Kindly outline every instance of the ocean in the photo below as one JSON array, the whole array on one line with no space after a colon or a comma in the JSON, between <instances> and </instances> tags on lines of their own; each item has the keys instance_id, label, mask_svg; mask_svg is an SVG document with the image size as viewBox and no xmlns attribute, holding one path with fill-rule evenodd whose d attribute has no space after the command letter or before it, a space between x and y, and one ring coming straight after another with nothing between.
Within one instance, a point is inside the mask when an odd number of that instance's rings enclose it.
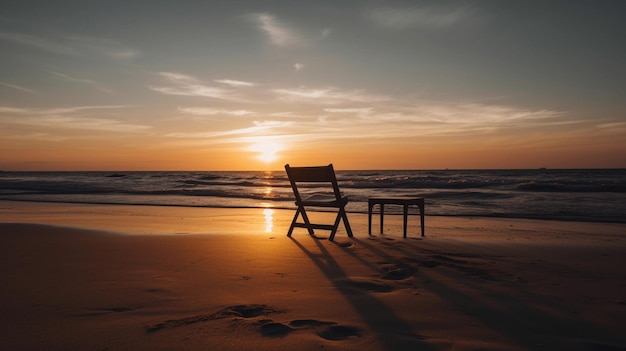
<instances>
[{"instance_id":1,"label":"ocean","mask_svg":"<svg viewBox=\"0 0 626 351\"><path fill-rule=\"evenodd\" d=\"M366 213L368 196L425 196L427 215L496 217L626 223L626 169L586 170L567 170L538 169L534 170L406 170L336 171L342 193L350 197L347 212ZM196 172L192 171L118 172L8 172L0 172L0 200L73 203L242 208L294 208L292 191L284 171ZM389 206L388 211L398 213L402 209Z\"/></svg>"}]
</instances>

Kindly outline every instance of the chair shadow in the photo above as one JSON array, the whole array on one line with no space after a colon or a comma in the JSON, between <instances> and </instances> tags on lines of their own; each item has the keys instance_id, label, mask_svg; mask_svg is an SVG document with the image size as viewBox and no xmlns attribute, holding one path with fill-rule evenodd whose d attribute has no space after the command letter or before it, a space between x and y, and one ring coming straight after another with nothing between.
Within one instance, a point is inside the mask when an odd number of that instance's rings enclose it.
<instances>
[{"instance_id":1,"label":"chair shadow","mask_svg":"<svg viewBox=\"0 0 626 351\"><path fill-rule=\"evenodd\" d=\"M453 279L457 284L472 287L481 279L492 279L488 272L460 270L461 275L443 272L444 279L425 274L419 274L419 270L431 268L431 256L444 256L441 252L423 249L413 252L403 245L401 241L381 242L384 247L398 254L392 254L361 239L353 237L350 240L386 261L406 264L407 260L416 265L418 275L412 276L418 285L436 294L449 303L456 310L476 320L512 340L515 344L532 349L539 347L554 350L579 350L626 351L626 347L617 345L626 345L626 339L591 322L583 320L576 320L575 315L571 318L561 318L545 311L559 309L563 315L571 315L572 311L562 306L556 301L550 301L529 291L520 291L514 283L505 288L516 289L510 294L498 289L485 289L480 292L485 299L496 302L498 307L480 301L460 289L446 283L445 280ZM377 268L355 252L343 246L337 245L364 265L373 268ZM559 336L563 342L549 341L546 336ZM399 255L405 260L398 260ZM444 260L442 267L446 266Z\"/></svg>"},{"instance_id":2,"label":"chair shadow","mask_svg":"<svg viewBox=\"0 0 626 351\"><path fill-rule=\"evenodd\" d=\"M401 318L388 306L367 290L354 289L350 278L319 240L313 240L319 249L319 253L313 253L294 238L289 238L302 250L320 270L333 285L339 293L341 293L363 320L377 335L385 350L436 350L433 346L426 342L427 338L414 332L412 327ZM378 332L390 328L394 330L394 334Z\"/></svg>"}]
</instances>

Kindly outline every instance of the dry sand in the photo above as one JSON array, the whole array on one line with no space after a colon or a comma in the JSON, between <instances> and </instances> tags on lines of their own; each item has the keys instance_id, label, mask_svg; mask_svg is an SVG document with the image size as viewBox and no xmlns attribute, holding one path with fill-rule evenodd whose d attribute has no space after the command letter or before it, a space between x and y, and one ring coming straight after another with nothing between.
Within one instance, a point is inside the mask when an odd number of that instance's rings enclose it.
<instances>
[{"instance_id":1,"label":"dry sand","mask_svg":"<svg viewBox=\"0 0 626 351\"><path fill-rule=\"evenodd\" d=\"M334 242L311 237L302 229L296 229L292 238L284 236L294 211L277 210L271 215L260 209L230 209L46 204L0 201L0 264L2 275L0 327L0 350L458 350L626 350L626 224L613 224L472 218L426 217L426 238L419 238L418 218L409 218L409 238L403 240L400 216L386 216L385 235L367 236L367 215L348 214L356 237L349 240L341 229Z\"/></svg>"}]
</instances>

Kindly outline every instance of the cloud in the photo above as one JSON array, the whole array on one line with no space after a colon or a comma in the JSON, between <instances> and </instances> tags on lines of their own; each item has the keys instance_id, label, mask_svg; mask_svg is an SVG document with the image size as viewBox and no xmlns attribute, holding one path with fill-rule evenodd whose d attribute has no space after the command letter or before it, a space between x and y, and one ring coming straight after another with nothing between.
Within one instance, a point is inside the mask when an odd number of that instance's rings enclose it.
<instances>
[{"instance_id":1,"label":"cloud","mask_svg":"<svg viewBox=\"0 0 626 351\"><path fill-rule=\"evenodd\" d=\"M340 113L359 114L363 114L370 113L372 110L371 106L366 108L327 108L323 109L324 112L333 113Z\"/></svg>"},{"instance_id":2,"label":"cloud","mask_svg":"<svg viewBox=\"0 0 626 351\"><path fill-rule=\"evenodd\" d=\"M35 93L35 91L18 85L2 82L0 82L0 85L3 86L13 89L28 93Z\"/></svg>"},{"instance_id":3,"label":"cloud","mask_svg":"<svg viewBox=\"0 0 626 351\"><path fill-rule=\"evenodd\" d=\"M307 106L296 114L289 112L266 112L268 116L280 117L280 120L255 121L249 126L242 128L194 132L172 133L166 135L180 142L205 144L224 143L245 143L255 141L261 136L293 144L353 139L362 142L381 142L390 143L413 140L418 141L427 138L451 137L455 140L465 140L473 136L496 138L502 136L504 131L529 131L570 122L565 119L562 112L543 109L529 109L510 106L463 102L457 103L449 103L433 101L395 100L378 99L377 103L364 107L361 102L354 102L355 98L351 91L332 90L333 94L323 91L302 92L307 99L311 98L320 108ZM227 114L231 110L209 109L198 108L198 110L184 110L190 112L213 114ZM330 95L331 101L343 104L338 106L323 107ZM362 94L355 100L369 100L362 97L368 95Z\"/></svg>"},{"instance_id":4,"label":"cloud","mask_svg":"<svg viewBox=\"0 0 626 351\"><path fill-rule=\"evenodd\" d=\"M543 110L531 110L501 105L490 105L475 103L449 103L445 104L429 103L425 103L411 110L413 115L419 116L423 120L445 123L468 124L479 124L502 123L526 120L531 120L553 118L563 114L560 112L542 109Z\"/></svg>"},{"instance_id":5,"label":"cloud","mask_svg":"<svg viewBox=\"0 0 626 351\"><path fill-rule=\"evenodd\" d=\"M324 104L337 104L345 102L380 102L392 100L387 96L382 96L366 94L364 90L342 91L331 86L330 88L314 89L307 89L303 88L295 89L274 89L273 92L277 95L279 99L287 101L306 102Z\"/></svg>"},{"instance_id":6,"label":"cloud","mask_svg":"<svg viewBox=\"0 0 626 351\"><path fill-rule=\"evenodd\" d=\"M117 41L109 39L94 37L73 36L68 38L68 40L71 46L78 48L82 51L87 52L93 52L97 54L106 56L115 59L132 59L141 56L141 53L137 50L125 46L121 43Z\"/></svg>"},{"instance_id":7,"label":"cloud","mask_svg":"<svg viewBox=\"0 0 626 351\"><path fill-rule=\"evenodd\" d=\"M60 79L71 82L75 82L91 86L96 89L106 93L111 93L112 91L104 86L104 85L96 81L87 79L73 77L69 75L59 72L49 71L47 72Z\"/></svg>"},{"instance_id":8,"label":"cloud","mask_svg":"<svg viewBox=\"0 0 626 351\"><path fill-rule=\"evenodd\" d=\"M222 79L224 80L213 80L216 82L225 84L230 86L237 87L250 87L258 85L255 83L243 81L227 79Z\"/></svg>"},{"instance_id":9,"label":"cloud","mask_svg":"<svg viewBox=\"0 0 626 351\"><path fill-rule=\"evenodd\" d=\"M215 87L204 84L196 78L188 75L170 72L159 72L158 74L170 85L162 86L154 86L150 85L149 88L154 91L167 95L193 96L200 97L208 97L216 99L229 100L239 100L239 97L232 90Z\"/></svg>"},{"instance_id":10,"label":"cloud","mask_svg":"<svg viewBox=\"0 0 626 351\"><path fill-rule=\"evenodd\" d=\"M372 9L366 12L365 17L377 25L384 28L394 30L401 30L418 27L434 29L438 29L452 26L465 20L472 16L474 12L465 7L422 6L415 6L407 8L397 8L387 7Z\"/></svg>"},{"instance_id":11,"label":"cloud","mask_svg":"<svg viewBox=\"0 0 626 351\"><path fill-rule=\"evenodd\" d=\"M299 71L305 67L305 65L301 63L295 63L294 66L295 70L298 71Z\"/></svg>"},{"instance_id":12,"label":"cloud","mask_svg":"<svg viewBox=\"0 0 626 351\"><path fill-rule=\"evenodd\" d=\"M2 138L6 140L18 140L35 141L54 142L58 142L63 141L68 139L68 137L62 136L57 135L49 133L40 133L37 132L33 133L18 134L14 133L6 135L2 135Z\"/></svg>"},{"instance_id":13,"label":"cloud","mask_svg":"<svg viewBox=\"0 0 626 351\"><path fill-rule=\"evenodd\" d=\"M27 121L25 122L28 124L39 125L47 127L51 127L69 129L81 129L102 131L115 132L140 132L152 129L152 127L144 125L130 124L110 119L60 116L49 117L49 118Z\"/></svg>"},{"instance_id":14,"label":"cloud","mask_svg":"<svg viewBox=\"0 0 626 351\"><path fill-rule=\"evenodd\" d=\"M178 110L184 113L196 115L226 115L241 116L256 115L257 113L252 111L246 110L227 110L210 108L198 107L189 107L183 108L179 107Z\"/></svg>"},{"instance_id":15,"label":"cloud","mask_svg":"<svg viewBox=\"0 0 626 351\"><path fill-rule=\"evenodd\" d=\"M68 56L84 56L90 54L94 54L115 59L130 59L140 56L140 51L126 47L119 42L108 39L93 37L87 37L73 36L62 38L46 38L25 34L4 32L0 32L0 39L11 41L23 45L39 49L50 53Z\"/></svg>"},{"instance_id":16,"label":"cloud","mask_svg":"<svg viewBox=\"0 0 626 351\"><path fill-rule=\"evenodd\" d=\"M292 112L286 111L288 112L275 112L270 114L270 116L276 117L280 117L291 118L289 117L297 118L297 115Z\"/></svg>"},{"instance_id":17,"label":"cloud","mask_svg":"<svg viewBox=\"0 0 626 351\"><path fill-rule=\"evenodd\" d=\"M259 28L267 34L274 45L281 46L287 46L297 44L301 41L293 31L282 24L272 15L267 13L260 13L258 14L254 14L248 15L252 18L259 24Z\"/></svg>"},{"instance_id":18,"label":"cloud","mask_svg":"<svg viewBox=\"0 0 626 351\"><path fill-rule=\"evenodd\" d=\"M253 121L254 126L243 128L220 131L204 132L182 133L172 133L166 134L166 137L177 138L204 138L209 139L233 136L250 135L255 136L261 134L266 135L271 130L279 129L291 126L295 123L291 121L273 121ZM216 142L216 140L212 140L211 142Z\"/></svg>"},{"instance_id":19,"label":"cloud","mask_svg":"<svg viewBox=\"0 0 626 351\"><path fill-rule=\"evenodd\" d=\"M51 115L66 114L75 113L86 110L118 109L127 107L129 106L123 105L95 105L93 106L79 106L73 107L51 108L46 109L38 108L20 108L0 106L0 114L9 114L32 115Z\"/></svg>"},{"instance_id":20,"label":"cloud","mask_svg":"<svg viewBox=\"0 0 626 351\"><path fill-rule=\"evenodd\" d=\"M603 123L596 125L596 128L605 129L613 129L617 128L618 129L622 129L626 128L626 122L612 122L610 123Z\"/></svg>"},{"instance_id":21,"label":"cloud","mask_svg":"<svg viewBox=\"0 0 626 351\"><path fill-rule=\"evenodd\" d=\"M56 54L75 56L79 54L78 50L68 45L59 43L53 40L24 34L0 32L0 39L11 41L23 45L35 48Z\"/></svg>"},{"instance_id":22,"label":"cloud","mask_svg":"<svg viewBox=\"0 0 626 351\"><path fill-rule=\"evenodd\" d=\"M85 111L92 110L115 109L126 107L127 106L113 105L109 106L81 106L43 109L37 108L26 108L0 107L0 115L4 115L8 117L3 119L2 123L27 125L45 128L68 129L78 129L102 131L115 132L142 132L152 129L152 126L125 123L114 119L91 117L95 112L90 112L89 118L79 114Z\"/></svg>"}]
</instances>

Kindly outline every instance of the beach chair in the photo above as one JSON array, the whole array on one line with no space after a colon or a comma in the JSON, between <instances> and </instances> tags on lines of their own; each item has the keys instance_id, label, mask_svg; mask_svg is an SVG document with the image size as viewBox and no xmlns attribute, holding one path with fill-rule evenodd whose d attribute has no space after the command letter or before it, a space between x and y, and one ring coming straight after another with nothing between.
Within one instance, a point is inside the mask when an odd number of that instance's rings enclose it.
<instances>
[{"instance_id":1,"label":"beach chair","mask_svg":"<svg viewBox=\"0 0 626 351\"><path fill-rule=\"evenodd\" d=\"M290 167L288 163L285 167L296 201L297 210L290 227L287 236L291 236L295 227L306 228L312 237L314 234L314 229L331 230L329 241L333 241L339 225L342 218L349 238L353 236L349 222L346 214L345 207L348 202L348 198L342 195L339 189L332 163L327 166L303 167ZM306 209L311 207L326 208L337 208L337 215L334 224L319 224L311 223L307 214ZM303 222L298 222L298 218L301 214Z\"/></svg>"}]
</instances>

